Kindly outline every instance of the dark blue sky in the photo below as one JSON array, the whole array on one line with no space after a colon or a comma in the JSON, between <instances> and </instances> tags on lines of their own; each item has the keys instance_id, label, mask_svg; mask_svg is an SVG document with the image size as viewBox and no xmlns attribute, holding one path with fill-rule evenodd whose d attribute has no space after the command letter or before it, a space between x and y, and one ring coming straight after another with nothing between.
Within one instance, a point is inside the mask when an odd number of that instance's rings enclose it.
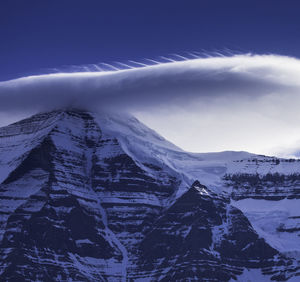
<instances>
[{"instance_id":1,"label":"dark blue sky","mask_svg":"<svg viewBox=\"0 0 300 282\"><path fill-rule=\"evenodd\" d=\"M139 60L145 57L156 59L158 56L204 49L211 52L228 48L234 51L262 53L275 53L300 57L300 4L298 0L276 1L278 0L251 1L243 0L219 0L175 1L163 0L157 1L140 0L136 1L124 0L115 1L69 0L25 0L0 0L0 80L6 80L21 76L46 72L48 68L61 67L65 65L78 65L102 62L110 63L114 61Z\"/></svg>"}]
</instances>

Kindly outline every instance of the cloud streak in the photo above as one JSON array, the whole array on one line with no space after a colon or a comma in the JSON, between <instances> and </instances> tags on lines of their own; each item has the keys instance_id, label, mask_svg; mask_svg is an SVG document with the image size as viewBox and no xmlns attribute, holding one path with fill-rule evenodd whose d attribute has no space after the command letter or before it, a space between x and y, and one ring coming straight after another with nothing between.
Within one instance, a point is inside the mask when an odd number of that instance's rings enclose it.
<instances>
[{"instance_id":1,"label":"cloud streak","mask_svg":"<svg viewBox=\"0 0 300 282\"><path fill-rule=\"evenodd\" d=\"M225 57L207 58L168 63L141 68L107 72L62 73L27 77L0 83L0 111L4 112L9 111L40 110L64 107L81 107L89 109L94 107L125 108L129 110L138 108L169 105L181 103L186 104L193 103L197 100L213 100L219 97L253 98L274 93L285 92L293 93L299 90L300 86L298 78L295 74L300 72L300 61L292 58L275 56L260 56L239 55L231 57Z\"/></svg>"},{"instance_id":2,"label":"cloud streak","mask_svg":"<svg viewBox=\"0 0 300 282\"><path fill-rule=\"evenodd\" d=\"M0 115L19 115L60 108L73 107L91 110L123 110L136 113L143 119L161 131L168 137L168 133L163 127L159 128L158 118L169 118L170 122L178 119L178 115L193 117L191 124L195 123L195 119L199 121L191 130L205 130L204 118L207 124L215 125L217 130L224 133L223 128L231 127L243 131L244 126L250 126L252 130L251 119L257 122L262 121L263 125L258 125L259 132L263 132L264 127L271 126L273 131L277 130L275 124L285 127L288 123L292 130L296 130L296 122L300 121L298 115L298 109L300 105L300 60L294 58L272 55L234 55L236 56L202 58L142 67L117 71L99 72L63 73L26 77L0 83ZM213 149L208 146L202 146L203 149L191 146L192 150L202 151ZM256 145L253 150L259 152L265 150ZM228 125L220 124L220 118L228 121ZM159 117L151 120L150 111ZM269 146L277 147L283 145L273 143ZM218 138L217 133L210 138ZM172 111L180 112L176 116ZM233 149L245 149L241 146ZM185 124L190 121L183 119ZM293 138L300 137L297 133ZM224 139L230 141L224 134ZM177 122L178 127L183 125ZM243 143L242 138L237 139ZM242 125L239 119L244 121ZM265 138L264 142L270 140ZM237 116L232 115L233 111Z\"/></svg>"}]
</instances>

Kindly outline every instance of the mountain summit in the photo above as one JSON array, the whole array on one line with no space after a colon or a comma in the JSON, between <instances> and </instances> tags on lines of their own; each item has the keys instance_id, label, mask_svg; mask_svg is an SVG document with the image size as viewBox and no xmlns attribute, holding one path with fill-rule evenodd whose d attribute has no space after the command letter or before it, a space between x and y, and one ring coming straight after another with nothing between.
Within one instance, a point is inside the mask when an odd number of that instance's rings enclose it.
<instances>
[{"instance_id":1,"label":"mountain summit","mask_svg":"<svg viewBox=\"0 0 300 282\"><path fill-rule=\"evenodd\" d=\"M299 239L299 210L293 207L299 202L300 162L255 155L244 152L230 152L199 154L188 153L175 146L131 116L125 115L96 114L78 110L66 110L42 113L0 129L0 280L5 281L223 281L246 279L291 280L300 275L298 262L300 251L297 246ZM262 227L262 223L275 221L270 212L288 206L284 214L277 214L274 225ZM264 201L266 209L259 212L250 206L258 201ZM294 245L288 245L291 239L296 240Z\"/></svg>"}]
</instances>

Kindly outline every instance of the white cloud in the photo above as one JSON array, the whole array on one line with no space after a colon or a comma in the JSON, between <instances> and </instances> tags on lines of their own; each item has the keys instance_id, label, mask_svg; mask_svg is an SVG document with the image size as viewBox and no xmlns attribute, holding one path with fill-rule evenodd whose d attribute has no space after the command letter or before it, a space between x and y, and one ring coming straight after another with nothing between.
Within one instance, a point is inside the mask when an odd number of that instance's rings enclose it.
<instances>
[{"instance_id":1,"label":"white cloud","mask_svg":"<svg viewBox=\"0 0 300 282\"><path fill-rule=\"evenodd\" d=\"M22 115L55 108L68 107L82 107L90 110L101 109L132 112L167 138L185 149L195 151L244 150L260 153L277 153L279 147L290 148L300 139L299 121L300 91L300 60L294 58L271 55L266 56L239 55L230 57L205 58L120 71L99 73L95 72L44 75L28 77L0 83L0 115ZM2 124L8 121L3 117Z\"/></svg>"}]
</instances>

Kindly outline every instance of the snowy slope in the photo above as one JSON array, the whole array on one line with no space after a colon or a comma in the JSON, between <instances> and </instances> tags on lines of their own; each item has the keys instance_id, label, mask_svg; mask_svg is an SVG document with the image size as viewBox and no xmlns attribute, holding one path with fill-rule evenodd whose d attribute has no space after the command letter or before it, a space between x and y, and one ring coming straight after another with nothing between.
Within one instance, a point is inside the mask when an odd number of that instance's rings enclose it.
<instances>
[{"instance_id":1,"label":"snowy slope","mask_svg":"<svg viewBox=\"0 0 300 282\"><path fill-rule=\"evenodd\" d=\"M182 150L159 135L154 131L150 129L141 123L134 117L127 115L94 114L96 120L101 126L102 131L115 136L119 141L123 149L143 167L143 169L148 170L142 163L152 163L160 167L170 169L176 177L179 173L184 181L183 191L179 192L184 193L186 187L189 187L195 180L200 179L203 184L213 189L217 186L222 186L220 179L227 171L227 169L234 161L248 158L255 155L245 152L235 152L205 153L189 153Z\"/></svg>"},{"instance_id":2,"label":"snowy slope","mask_svg":"<svg viewBox=\"0 0 300 282\"><path fill-rule=\"evenodd\" d=\"M261 199L245 199L238 201L232 201L232 205L242 210L248 218L260 236L266 239L266 240L270 245L286 255L300 259L300 220L299 222L300 214L299 200L295 199L285 199L277 201L273 201Z\"/></svg>"}]
</instances>

